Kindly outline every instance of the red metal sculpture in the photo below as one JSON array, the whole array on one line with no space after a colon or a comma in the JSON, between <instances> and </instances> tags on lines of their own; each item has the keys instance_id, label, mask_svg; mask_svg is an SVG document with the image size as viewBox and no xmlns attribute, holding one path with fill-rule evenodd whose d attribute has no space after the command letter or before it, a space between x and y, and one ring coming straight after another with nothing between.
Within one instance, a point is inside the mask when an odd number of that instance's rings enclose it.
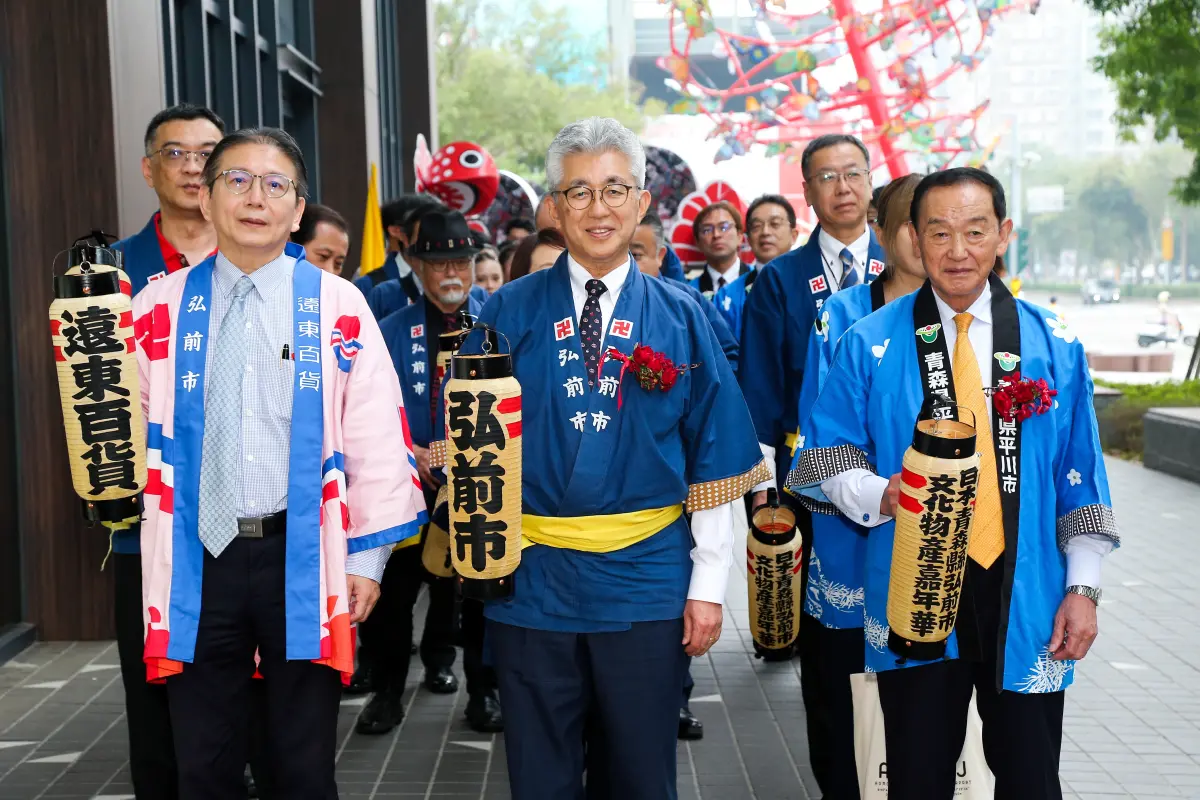
<instances>
[{"instance_id":1,"label":"red metal sculpture","mask_svg":"<svg viewBox=\"0 0 1200 800\"><path fill-rule=\"evenodd\" d=\"M848 132L859 136L879 158L873 166L897 177L917 168L925 169L986 162L995 143L980 145L975 127L988 102L965 108L948 97L947 84L956 73L973 71L987 54L987 42L997 17L1018 10L1036 11L1037 0L829 0L827 4L781 0L749 0L757 16L749 34L716 28L707 0L660 0L670 5L670 53L659 59L659 66L671 74L682 98L671 107L673 113L703 114L715 123L710 136L723 140L715 160L720 161L748 152L755 145L765 146L767 155L797 158L804 144L823 133ZM725 55L734 81L726 88L717 88L714 81L694 68L690 57L699 51L697 42L716 35L717 53ZM745 110L729 110L730 100L744 100ZM770 32L782 28L790 32L786 39ZM812 11L788 10L802 5Z\"/></svg>"}]
</instances>

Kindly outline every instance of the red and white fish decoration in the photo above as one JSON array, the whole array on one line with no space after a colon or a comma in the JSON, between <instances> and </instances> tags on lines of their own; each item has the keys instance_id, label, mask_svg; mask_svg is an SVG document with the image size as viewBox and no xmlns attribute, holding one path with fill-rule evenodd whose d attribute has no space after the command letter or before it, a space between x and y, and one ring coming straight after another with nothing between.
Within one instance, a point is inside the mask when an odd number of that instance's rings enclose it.
<instances>
[{"instance_id":1,"label":"red and white fish decoration","mask_svg":"<svg viewBox=\"0 0 1200 800\"><path fill-rule=\"evenodd\" d=\"M431 155L423 135L419 134L414 159L417 191L432 195L450 208L469 216L480 214L490 206L496 195L500 182L499 172L493 159L485 149L474 143L462 141L447 144Z\"/></svg>"}]
</instances>

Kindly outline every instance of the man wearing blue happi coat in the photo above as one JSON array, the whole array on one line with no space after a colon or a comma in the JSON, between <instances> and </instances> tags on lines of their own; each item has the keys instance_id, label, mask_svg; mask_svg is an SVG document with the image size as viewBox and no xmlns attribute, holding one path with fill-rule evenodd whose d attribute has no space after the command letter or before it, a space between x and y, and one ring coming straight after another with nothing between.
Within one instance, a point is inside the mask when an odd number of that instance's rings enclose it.
<instances>
[{"instance_id":1,"label":"man wearing blue happi coat","mask_svg":"<svg viewBox=\"0 0 1200 800\"><path fill-rule=\"evenodd\" d=\"M742 329L742 320L745 303L755 280L762 268L778 257L788 253L795 243L797 232L797 219L795 210L787 199L778 194L764 194L752 201L746 213L746 238L756 260L751 269L731 282L718 288L712 295L713 303L733 331L740 336Z\"/></svg>"},{"instance_id":2,"label":"man wearing blue happi coat","mask_svg":"<svg viewBox=\"0 0 1200 800\"><path fill-rule=\"evenodd\" d=\"M651 200L645 189L645 153L636 135L613 119L593 118L567 125L550 145L547 162L552 214L569 246L554 266L503 286L484 307L480 322L496 329L510 343L515 377L522 385L522 533L528 541L513 577L512 597L486 605L487 631L505 713L505 746L514 800L581 800L585 797L654 800L676 797L676 725L687 657L705 654L719 638L728 574L733 562L733 502L767 474L745 403L715 335L696 300L667 282L646 277L633 265L628 248ZM655 369L623 369L639 344ZM480 352L482 341L477 333L464 346L464 352ZM586 728L588 786L584 789Z\"/></svg>"},{"instance_id":3,"label":"man wearing blue happi coat","mask_svg":"<svg viewBox=\"0 0 1200 800\"><path fill-rule=\"evenodd\" d=\"M801 157L805 197L820 222L804 246L781 255L762 269L744 305L739 377L765 457L781 479L786 475L799 438L798 404L804 376L809 339L822 304L837 291L873 281L884 269L884 253L865 223L871 188L868 150L853 136L832 134L812 140ZM838 647L814 615L803 613L797 641L810 759L818 785L827 797L837 796L836 777L855 770L853 755L846 747L836 747L839 707L830 704L831 695L821 685L821 650ZM806 583L812 535L808 512L796 503L798 521L804 536L804 579ZM773 480L756 487L752 507L765 502L767 489L775 484ZM795 500L782 492L781 497L791 505Z\"/></svg>"},{"instance_id":4,"label":"man wearing blue happi coat","mask_svg":"<svg viewBox=\"0 0 1200 800\"><path fill-rule=\"evenodd\" d=\"M1083 347L1060 317L1011 295L992 269L1012 235L1002 187L994 177L974 168L957 168L926 176L915 190L910 214L928 281L921 290L896 300L855 324L843 335L804 430L798 467L787 481L823 514L835 508L868 529L865 571L866 667L876 672L886 735L890 799L951 800L973 691L982 721L984 754L996 781L996 798L1060 800L1059 767L1065 690L1096 636L1101 560L1118 542L1092 401L1092 384ZM930 608L920 585L893 610L888 607L896 508L908 497L899 472L922 406L940 397L974 413L980 462L961 591ZM950 633L944 657L931 661L898 642L888 620L898 612L907 626L928 612ZM1020 380L1045 380L1047 394L1037 412L1011 418L993 390ZM936 557L937 536L920 559Z\"/></svg>"}]
</instances>

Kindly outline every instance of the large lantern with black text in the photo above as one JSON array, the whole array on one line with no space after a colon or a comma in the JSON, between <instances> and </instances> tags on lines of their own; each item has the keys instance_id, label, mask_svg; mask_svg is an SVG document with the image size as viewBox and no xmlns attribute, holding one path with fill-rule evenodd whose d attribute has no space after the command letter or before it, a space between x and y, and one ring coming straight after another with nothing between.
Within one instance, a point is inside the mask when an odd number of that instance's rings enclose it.
<instances>
[{"instance_id":1,"label":"large lantern with black text","mask_svg":"<svg viewBox=\"0 0 1200 800\"><path fill-rule=\"evenodd\" d=\"M522 499L521 387L513 375L511 354L500 354L497 331L487 328L484 355L455 355L451 360L451 376L446 389L446 467L449 489L449 534L452 560L463 596L482 600L503 599L513 593L512 574L520 563Z\"/></svg>"},{"instance_id":2,"label":"large lantern with black text","mask_svg":"<svg viewBox=\"0 0 1200 800\"><path fill-rule=\"evenodd\" d=\"M780 504L775 490L770 488L766 505L759 507L751 517L749 535L747 539L747 567L751 631L756 655L767 660L785 660L791 658L798 633L801 610L802 539L798 529L795 513L791 508Z\"/></svg>"},{"instance_id":3,"label":"large lantern with black text","mask_svg":"<svg viewBox=\"0 0 1200 800\"><path fill-rule=\"evenodd\" d=\"M979 473L975 419L970 410L935 395L926 400L918 419L912 445L904 454L899 501L896 517L887 610L889 628L888 647L899 656L924 661L944 657L947 639L955 625L961 594Z\"/></svg>"},{"instance_id":4,"label":"large lantern with black text","mask_svg":"<svg viewBox=\"0 0 1200 800\"><path fill-rule=\"evenodd\" d=\"M66 274L53 277L54 300L48 310L73 486L84 503L85 518L115 530L135 524L141 514L140 495L146 484L146 458L129 279L121 269L122 254L106 245L103 233L77 241L70 250Z\"/></svg>"}]
</instances>

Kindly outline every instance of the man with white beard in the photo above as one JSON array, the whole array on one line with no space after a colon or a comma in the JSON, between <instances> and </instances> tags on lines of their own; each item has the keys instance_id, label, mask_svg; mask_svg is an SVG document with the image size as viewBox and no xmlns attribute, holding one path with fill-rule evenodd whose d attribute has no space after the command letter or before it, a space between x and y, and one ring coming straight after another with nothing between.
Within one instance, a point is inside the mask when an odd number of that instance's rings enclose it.
<instances>
[{"instance_id":1,"label":"man with white beard","mask_svg":"<svg viewBox=\"0 0 1200 800\"><path fill-rule=\"evenodd\" d=\"M474 259L482 245L460 212L437 209L422 215L418 235L409 249L420 264L424 298L386 316L379 324L404 394L404 407L420 480L435 526L438 522L435 499L443 481L440 470L431 470L429 450L441 414L441 376L437 368L440 334L461 328L460 311L478 317L483 304L469 291L474 284ZM454 693L458 683L450 669L455 657L454 642L455 599L452 578L434 576L423 566L422 555L427 529L420 536L407 541L391 555L383 575L380 600L368 624L359 628L365 651L360 651L360 660L367 659L374 695L360 716L356 728L360 734L383 734L393 729L403 718L403 693L408 672L413 631L413 609L422 583L428 583L430 600L419 650L425 669L424 687L435 693ZM466 712L468 722L475 731L490 733L503 730L494 672L482 664L483 620L481 603L468 600L462 606L464 663L469 699Z\"/></svg>"}]
</instances>

